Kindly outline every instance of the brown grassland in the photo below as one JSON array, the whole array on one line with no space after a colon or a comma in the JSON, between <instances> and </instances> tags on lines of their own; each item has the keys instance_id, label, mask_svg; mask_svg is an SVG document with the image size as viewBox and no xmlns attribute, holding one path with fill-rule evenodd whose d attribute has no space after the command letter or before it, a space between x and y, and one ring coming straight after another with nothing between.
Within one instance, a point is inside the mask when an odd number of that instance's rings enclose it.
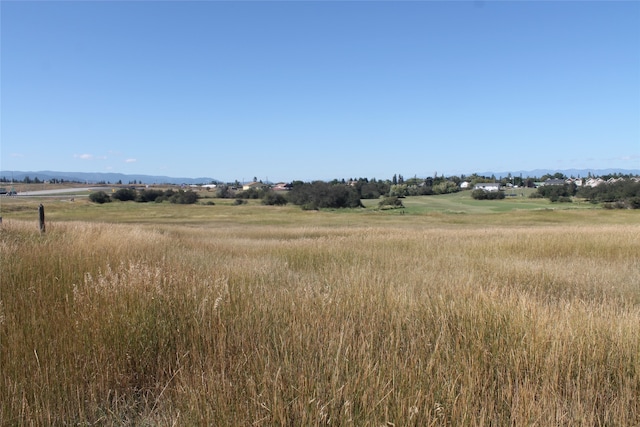
<instances>
[{"instance_id":1,"label":"brown grassland","mask_svg":"<svg viewBox=\"0 0 640 427\"><path fill-rule=\"evenodd\" d=\"M640 426L640 213L602 210L524 211L471 215L429 213L401 215L381 212L304 212L295 207L231 206L176 206L164 204L113 203L101 206L84 203L49 202L47 233L39 234L34 209L40 201L4 202L0 230L0 425L199 425L510 426Z\"/></svg>"}]
</instances>

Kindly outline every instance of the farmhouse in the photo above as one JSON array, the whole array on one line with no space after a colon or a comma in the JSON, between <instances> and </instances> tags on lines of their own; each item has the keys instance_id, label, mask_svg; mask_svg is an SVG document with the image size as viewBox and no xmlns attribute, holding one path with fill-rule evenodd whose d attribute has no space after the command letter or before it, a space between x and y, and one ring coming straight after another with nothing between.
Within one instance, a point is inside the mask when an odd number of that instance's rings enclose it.
<instances>
[{"instance_id":1,"label":"farmhouse","mask_svg":"<svg viewBox=\"0 0 640 427\"><path fill-rule=\"evenodd\" d=\"M474 190L476 190L480 189L488 192L492 192L499 191L501 187L501 183L478 183L474 185Z\"/></svg>"},{"instance_id":2,"label":"farmhouse","mask_svg":"<svg viewBox=\"0 0 640 427\"><path fill-rule=\"evenodd\" d=\"M275 184L272 188L273 191L286 191L290 189L291 188L290 184L284 183L285 182L282 182Z\"/></svg>"},{"instance_id":3,"label":"farmhouse","mask_svg":"<svg viewBox=\"0 0 640 427\"><path fill-rule=\"evenodd\" d=\"M256 189L261 189L265 187L266 187L266 185L260 182L249 182L251 183L243 184L242 190Z\"/></svg>"}]
</instances>

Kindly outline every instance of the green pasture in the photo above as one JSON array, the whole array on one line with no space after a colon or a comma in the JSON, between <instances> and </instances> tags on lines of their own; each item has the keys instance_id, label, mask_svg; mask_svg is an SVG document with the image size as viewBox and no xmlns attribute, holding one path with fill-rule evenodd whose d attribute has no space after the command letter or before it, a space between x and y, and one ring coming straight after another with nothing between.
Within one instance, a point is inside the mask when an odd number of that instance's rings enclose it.
<instances>
[{"instance_id":1,"label":"green pasture","mask_svg":"<svg viewBox=\"0 0 640 427\"><path fill-rule=\"evenodd\" d=\"M59 197L29 197L3 198L0 202L0 214L6 222L13 218L37 221L37 212L39 203L45 206L46 219L49 224L59 221L84 221L110 223L171 224L190 226L224 227L230 225L257 225L338 226L369 226L379 224L399 226L426 226L495 224L518 225L604 222L611 223L634 223L640 220L640 212L628 210L608 210L584 201L575 201L571 203L552 203L545 199L532 199L528 197L529 190L526 194L499 200L474 200L469 191L445 195L409 197L402 199L405 208L393 209L378 209L379 200L363 200L364 209L345 209L314 211L305 211L294 205L279 207L261 205L260 200L249 200L246 204L234 205L234 199L217 199L206 193L196 205L182 205L163 203L114 202L100 205L91 202L84 197L73 200Z\"/></svg>"}]
</instances>

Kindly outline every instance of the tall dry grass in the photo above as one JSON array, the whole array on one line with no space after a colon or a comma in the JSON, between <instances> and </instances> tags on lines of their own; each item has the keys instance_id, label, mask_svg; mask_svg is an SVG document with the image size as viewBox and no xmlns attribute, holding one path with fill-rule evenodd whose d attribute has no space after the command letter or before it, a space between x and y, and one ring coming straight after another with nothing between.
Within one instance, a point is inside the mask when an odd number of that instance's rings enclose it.
<instances>
[{"instance_id":1,"label":"tall dry grass","mask_svg":"<svg viewBox=\"0 0 640 427\"><path fill-rule=\"evenodd\" d=\"M7 221L1 228L2 283L0 289L0 425L94 424L109 425L525 425L639 425L640 416L640 225L542 226L432 226L427 219L410 226L379 222L373 226L235 225L216 226L111 225L76 222L51 224L46 235L39 235L31 222Z\"/></svg>"}]
</instances>

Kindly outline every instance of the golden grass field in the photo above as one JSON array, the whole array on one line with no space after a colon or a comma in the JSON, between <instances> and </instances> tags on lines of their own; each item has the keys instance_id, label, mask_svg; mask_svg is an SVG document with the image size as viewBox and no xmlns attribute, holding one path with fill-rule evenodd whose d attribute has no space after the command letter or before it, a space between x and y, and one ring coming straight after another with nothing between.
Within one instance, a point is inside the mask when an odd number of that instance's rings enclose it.
<instances>
[{"instance_id":1,"label":"golden grass field","mask_svg":"<svg viewBox=\"0 0 640 427\"><path fill-rule=\"evenodd\" d=\"M180 206L164 204L113 203L100 206L82 202L44 202L47 207L47 232L39 234L35 208L40 201L3 201L3 222L0 226L0 425L199 425L268 426L272 425L435 426L640 426L640 215L636 212L593 209L517 211L472 215L433 213L401 215L366 210L349 212L304 212L295 207L231 206Z\"/></svg>"}]
</instances>

